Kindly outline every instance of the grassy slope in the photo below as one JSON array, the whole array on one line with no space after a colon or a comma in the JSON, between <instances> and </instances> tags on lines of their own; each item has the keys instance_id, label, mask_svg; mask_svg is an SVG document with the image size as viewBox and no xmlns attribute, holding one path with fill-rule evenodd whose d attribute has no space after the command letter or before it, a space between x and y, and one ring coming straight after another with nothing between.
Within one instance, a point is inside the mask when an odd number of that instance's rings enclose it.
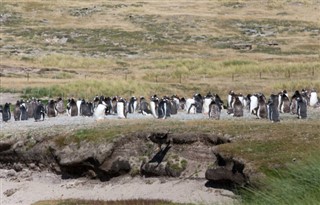
<instances>
[{"instance_id":1,"label":"grassy slope","mask_svg":"<svg viewBox=\"0 0 320 205\"><path fill-rule=\"evenodd\" d=\"M20 2L3 0L1 12L10 14L9 20L2 24L3 34L2 38L1 65L28 69L30 80L26 80L26 72L7 72L1 80L2 90L13 91L22 91L29 96L34 95L49 95L54 97L58 95L91 97L96 94L113 95L117 94L127 97L131 95L171 94L190 95L195 92L211 92L226 93L230 88L242 93L255 92L277 92L281 89L292 91L303 87L320 89L319 80L319 16L317 15L319 4L311 0L300 3L269 1L264 2L248 1L203 1L199 2L181 1L152 1L142 3L138 1L78 1L75 5L74 1L53 2L36 0ZM233 49L236 44L253 44L253 49L249 51ZM59 70L54 72L47 71L37 72L42 68L54 68ZM54 40L68 37L67 43L62 44ZM263 34L261 35L246 33L249 29ZM277 42L279 46L268 46L267 43ZM39 87L46 87L46 92L39 91ZM83 81L89 82L89 86L83 85ZM34 89L25 90L26 85Z\"/></svg>"}]
</instances>

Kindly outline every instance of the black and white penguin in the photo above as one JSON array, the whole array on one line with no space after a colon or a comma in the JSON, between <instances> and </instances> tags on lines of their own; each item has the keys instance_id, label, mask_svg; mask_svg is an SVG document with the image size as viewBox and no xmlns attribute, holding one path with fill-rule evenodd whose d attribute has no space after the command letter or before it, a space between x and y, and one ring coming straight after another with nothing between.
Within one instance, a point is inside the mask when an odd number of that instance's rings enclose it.
<instances>
[{"instance_id":1,"label":"black and white penguin","mask_svg":"<svg viewBox=\"0 0 320 205\"><path fill-rule=\"evenodd\" d=\"M193 98L190 98L186 99L185 107L184 107L187 113L190 114L195 114L196 112L195 99Z\"/></svg>"},{"instance_id":2,"label":"black and white penguin","mask_svg":"<svg viewBox=\"0 0 320 205\"><path fill-rule=\"evenodd\" d=\"M69 99L68 102L67 107L67 111L68 115L72 117L74 116L78 116L78 111L77 102L72 98L73 99Z\"/></svg>"},{"instance_id":3,"label":"black and white penguin","mask_svg":"<svg viewBox=\"0 0 320 205\"><path fill-rule=\"evenodd\" d=\"M232 100L233 102L233 106L232 104L233 110L233 116L236 117L242 117L243 115L243 105L238 96L233 96L234 100Z\"/></svg>"},{"instance_id":4,"label":"black and white penguin","mask_svg":"<svg viewBox=\"0 0 320 205\"><path fill-rule=\"evenodd\" d=\"M56 108L55 110L56 104L57 103L53 100L51 100L48 102L47 109L47 116L50 117L56 117L57 113Z\"/></svg>"},{"instance_id":5,"label":"black and white penguin","mask_svg":"<svg viewBox=\"0 0 320 205\"><path fill-rule=\"evenodd\" d=\"M297 102L297 110L298 118L301 119L306 119L307 117L307 99L303 98L305 97L300 96L296 98Z\"/></svg>"},{"instance_id":6,"label":"black and white penguin","mask_svg":"<svg viewBox=\"0 0 320 205\"><path fill-rule=\"evenodd\" d=\"M266 114L268 113L267 110L267 105L266 100L264 95L259 95L258 98L258 107L256 112L257 116L259 119L263 118L267 118L268 115Z\"/></svg>"},{"instance_id":7,"label":"black and white penguin","mask_svg":"<svg viewBox=\"0 0 320 205\"><path fill-rule=\"evenodd\" d=\"M272 94L271 95L267 105L268 115L269 120L273 122L280 122L279 111L278 107L279 101L278 95Z\"/></svg>"},{"instance_id":8,"label":"black and white penguin","mask_svg":"<svg viewBox=\"0 0 320 205\"><path fill-rule=\"evenodd\" d=\"M208 114L209 112L209 107L213 99L213 96L210 92L204 97L203 102L202 113L204 114Z\"/></svg>"},{"instance_id":9,"label":"black and white penguin","mask_svg":"<svg viewBox=\"0 0 320 205\"><path fill-rule=\"evenodd\" d=\"M135 96L132 96L129 101L128 106L128 111L130 114L134 113L137 109L137 104L138 106L137 99Z\"/></svg>"},{"instance_id":10,"label":"black and white penguin","mask_svg":"<svg viewBox=\"0 0 320 205\"><path fill-rule=\"evenodd\" d=\"M23 102L20 106L21 115L21 119L22 121L27 120L28 120L28 115L26 107L26 104L24 103Z\"/></svg>"},{"instance_id":11,"label":"black and white penguin","mask_svg":"<svg viewBox=\"0 0 320 205\"><path fill-rule=\"evenodd\" d=\"M315 89L313 89L312 91L311 89L310 96L310 100L309 105L312 107L316 107L318 104L318 97L317 93Z\"/></svg>"},{"instance_id":12,"label":"black and white penguin","mask_svg":"<svg viewBox=\"0 0 320 205\"><path fill-rule=\"evenodd\" d=\"M170 115L176 115L178 113L179 105L179 100L177 98L171 97L171 99L168 98L168 104L170 112Z\"/></svg>"},{"instance_id":13,"label":"black and white penguin","mask_svg":"<svg viewBox=\"0 0 320 205\"><path fill-rule=\"evenodd\" d=\"M93 111L94 113L93 107L93 103L91 102L87 102L84 100L82 100L82 102L80 106L80 115L83 116L89 117L93 116Z\"/></svg>"},{"instance_id":14,"label":"black and white penguin","mask_svg":"<svg viewBox=\"0 0 320 205\"><path fill-rule=\"evenodd\" d=\"M249 113L255 115L256 115L256 111L258 106L258 95L256 94L254 94L250 96L250 100Z\"/></svg>"},{"instance_id":15,"label":"black and white penguin","mask_svg":"<svg viewBox=\"0 0 320 205\"><path fill-rule=\"evenodd\" d=\"M119 97L117 103L116 108L117 106L117 112L118 118L123 119L127 118L126 100L123 98Z\"/></svg>"},{"instance_id":16,"label":"black and white penguin","mask_svg":"<svg viewBox=\"0 0 320 205\"><path fill-rule=\"evenodd\" d=\"M142 96L141 95L139 101L139 105L140 113L142 113L144 115L151 115L152 113L149 107L149 105L145 98Z\"/></svg>"},{"instance_id":17,"label":"black and white penguin","mask_svg":"<svg viewBox=\"0 0 320 205\"><path fill-rule=\"evenodd\" d=\"M291 114L297 114L297 98L301 97L301 95L299 91L297 89L291 98L290 106Z\"/></svg>"},{"instance_id":18,"label":"black and white penguin","mask_svg":"<svg viewBox=\"0 0 320 205\"><path fill-rule=\"evenodd\" d=\"M196 108L196 113L202 113L203 101L202 95L199 93L198 93L194 95L195 104Z\"/></svg>"},{"instance_id":19,"label":"black and white penguin","mask_svg":"<svg viewBox=\"0 0 320 205\"><path fill-rule=\"evenodd\" d=\"M36 122L40 121L44 121L45 117L45 109L42 103L43 102L38 101L37 104L37 105L34 111L34 118Z\"/></svg>"},{"instance_id":20,"label":"black and white penguin","mask_svg":"<svg viewBox=\"0 0 320 205\"><path fill-rule=\"evenodd\" d=\"M280 112L283 113L290 113L290 100L287 93L283 93L281 96L280 107Z\"/></svg>"},{"instance_id":21,"label":"black and white penguin","mask_svg":"<svg viewBox=\"0 0 320 205\"><path fill-rule=\"evenodd\" d=\"M26 107L28 114L28 118L32 118L34 117L34 113L37 106L37 102L36 99L33 98L26 103Z\"/></svg>"},{"instance_id":22,"label":"black and white penguin","mask_svg":"<svg viewBox=\"0 0 320 205\"><path fill-rule=\"evenodd\" d=\"M11 114L10 107L11 103L5 103L2 110L2 118L4 122L6 122L10 120L11 120Z\"/></svg>"},{"instance_id":23,"label":"black and white penguin","mask_svg":"<svg viewBox=\"0 0 320 205\"><path fill-rule=\"evenodd\" d=\"M179 106L180 108L178 109L185 110L186 103L186 99L183 97L181 98L179 98Z\"/></svg>"},{"instance_id":24,"label":"black and white penguin","mask_svg":"<svg viewBox=\"0 0 320 205\"><path fill-rule=\"evenodd\" d=\"M77 112L79 117L81 115L80 108L81 104L83 99L80 99L80 98L76 101L76 105L78 110L79 111Z\"/></svg>"},{"instance_id":25,"label":"black and white penguin","mask_svg":"<svg viewBox=\"0 0 320 205\"><path fill-rule=\"evenodd\" d=\"M180 97L179 99L178 95L173 95L171 96L171 100L173 103L172 104L176 106L176 108L172 108L178 111L177 112L179 111L177 110L183 109L182 110L184 109L182 108L181 107L180 102ZM173 109L172 114L174 113L174 110Z\"/></svg>"},{"instance_id":26,"label":"black and white penguin","mask_svg":"<svg viewBox=\"0 0 320 205\"><path fill-rule=\"evenodd\" d=\"M21 113L20 106L21 104L19 100L18 100L15 105L14 112L14 120L16 121L20 121Z\"/></svg>"},{"instance_id":27,"label":"black and white penguin","mask_svg":"<svg viewBox=\"0 0 320 205\"><path fill-rule=\"evenodd\" d=\"M227 109L228 109L232 108L231 103L233 95L235 94L233 90L230 90L227 97Z\"/></svg>"},{"instance_id":28,"label":"black and white penguin","mask_svg":"<svg viewBox=\"0 0 320 205\"><path fill-rule=\"evenodd\" d=\"M168 99L165 97L163 98L159 101L158 108L158 118L161 119L166 119L168 116L169 118L171 113L170 110L168 103Z\"/></svg>"},{"instance_id":29,"label":"black and white penguin","mask_svg":"<svg viewBox=\"0 0 320 205\"><path fill-rule=\"evenodd\" d=\"M158 118L158 111L159 97L158 99L157 95L153 95L155 96L151 96L150 103L150 109L152 114L154 118Z\"/></svg>"},{"instance_id":30,"label":"black and white penguin","mask_svg":"<svg viewBox=\"0 0 320 205\"><path fill-rule=\"evenodd\" d=\"M63 100L60 96L56 101L56 104L55 109L57 112L57 114L63 114L65 112L65 108Z\"/></svg>"},{"instance_id":31,"label":"black and white penguin","mask_svg":"<svg viewBox=\"0 0 320 205\"><path fill-rule=\"evenodd\" d=\"M94 111L93 116L96 121L104 120L105 118L107 106L105 102L103 101L99 104L98 105Z\"/></svg>"},{"instance_id":32,"label":"black and white penguin","mask_svg":"<svg viewBox=\"0 0 320 205\"><path fill-rule=\"evenodd\" d=\"M223 103L219 96L217 94L211 102L209 106L209 113L208 111L209 118L218 120L220 119L221 111L223 107Z\"/></svg>"}]
</instances>

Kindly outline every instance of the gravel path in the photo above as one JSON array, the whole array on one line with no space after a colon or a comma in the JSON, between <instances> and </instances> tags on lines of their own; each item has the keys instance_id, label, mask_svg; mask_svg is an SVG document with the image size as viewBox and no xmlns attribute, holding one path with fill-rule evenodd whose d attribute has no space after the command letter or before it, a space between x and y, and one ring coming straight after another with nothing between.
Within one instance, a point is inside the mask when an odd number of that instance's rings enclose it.
<instances>
[{"instance_id":1,"label":"gravel path","mask_svg":"<svg viewBox=\"0 0 320 205\"><path fill-rule=\"evenodd\" d=\"M12 133L16 132L32 130L41 128L42 129L63 126L67 126L71 129L90 127L96 123L93 117L81 117L83 116L72 117L65 115L61 115L56 117L50 118L45 118L45 121L36 122L32 119L25 121L14 121L12 118L11 121L7 122L0 121L0 128L1 132L6 133ZM209 115L199 114L188 114L184 111L180 111L177 115L173 115L167 120L178 120L182 121L191 120L207 120ZM250 115L248 111L244 111L244 116L239 118L228 115L226 110L222 110L220 120L231 121L251 121L258 120L254 115ZM308 110L308 120L320 120L320 109L310 108ZM150 115L148 116L137 113L132 114L128 114L128 119L147 120L154 119L154 117ZM284 114L280 114L281 121L285 121L298 120L296 115L288 114ZM122 121L127 119L119 119L116 115L109 115L104 118L107 120L118 121ZM266 122L268 120L262 119Z\"/></svg>"}]
</instances>

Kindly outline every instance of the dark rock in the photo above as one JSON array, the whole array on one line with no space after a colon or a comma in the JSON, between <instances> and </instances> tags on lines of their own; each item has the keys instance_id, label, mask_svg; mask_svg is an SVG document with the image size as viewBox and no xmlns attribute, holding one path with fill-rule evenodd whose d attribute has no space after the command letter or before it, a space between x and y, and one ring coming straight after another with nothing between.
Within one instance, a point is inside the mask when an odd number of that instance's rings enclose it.
<instances>
[{"instance_id":1,"label":"dark rock","mask_svg":"<svg viewBox=\"0 0 320 205\"><path fill-rule=\"evenodd\" d=\"M145 163L143 164L142 164L140 172L141 174L148 177L159 176L167 176L166 165L166 163Z\"/></svg>"},{"instance_id":2,"label":"dark rock","mask_svg":"<svg viewBox=\"0 0 320 205\"><path fill-rule=\"evenodd\" d=\"M2 152L10 149L12 145L11 143L7 142L0 142L0 152Z\"/></svg>"},{"instance_id":3,"label":"dark rock","mask_svg":"<svg viewBox=\"0 0 320 205\"><path fill-rule=\"evenodd\" d=\"M10 189L6 190L3 194L8 197L12 196L12 195L18 191L18 189L14 188L16 189Z\"/></svg>"},{"instance_id":4,"label":"dark rock","mask_svg":"<svg viewBox=\"0 0 320 205\"><path fill-rule=\"evenodd\" d=\"M129 161L125 159L123 157L119 157L111 162L109 161L104 162L100 167L99 165L99 169L105 172L109 175L115 176L119 176L125 174L129 172L131 168Z\"/></svg>"},{"instance_id":5,"label":"dark rock","mask_svg":"<svg viewBox=\"0 0 320 205\"><path fill-rule=\"evenodd\" d=\"M13 165L13 169L17 172L18 172L22 171L23 167L21 163L14 163Z\"/></svg>"},{"instance_id":6,"label":"dark rock","mask_svg":"<svg viewBox=\"0 0 320 205\"><path fill-rule=\"evenodd\" d=\"M208 169L205 174L205 178L208 180L220 183L221 182L231 182L237 185L238 185L242 186L246 184L246 180L245 176L241 173L237 172L234 172L226 167L219 167L212 169Z\"/></svg>"}]
</instances>

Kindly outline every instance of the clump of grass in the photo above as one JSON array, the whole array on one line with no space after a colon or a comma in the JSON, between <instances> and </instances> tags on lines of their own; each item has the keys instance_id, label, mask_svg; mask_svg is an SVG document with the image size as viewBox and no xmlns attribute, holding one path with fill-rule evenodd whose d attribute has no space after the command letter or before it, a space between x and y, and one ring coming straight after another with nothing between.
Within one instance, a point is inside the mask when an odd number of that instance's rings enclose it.
<instances>
[{"instance_id":1,"label":"clump of grass","mask_svg":"<svg viewBox=\"0 0 320 205\"><path fill-rule=\"evenodd\" d=\"M242 192L242 205L248 205L252 204L256 205L283 204L291 204L295 205L302 204L318 204L320 200L320 179L319 175L320 171L320 162L319 153L314 153L314 156L310 159L303 163L291 165L287 169L281 170L275 170L271 173L272 175L267 178L263 181L263 185L258 189L249 188Z\"/></svg>"}]
</instances>

